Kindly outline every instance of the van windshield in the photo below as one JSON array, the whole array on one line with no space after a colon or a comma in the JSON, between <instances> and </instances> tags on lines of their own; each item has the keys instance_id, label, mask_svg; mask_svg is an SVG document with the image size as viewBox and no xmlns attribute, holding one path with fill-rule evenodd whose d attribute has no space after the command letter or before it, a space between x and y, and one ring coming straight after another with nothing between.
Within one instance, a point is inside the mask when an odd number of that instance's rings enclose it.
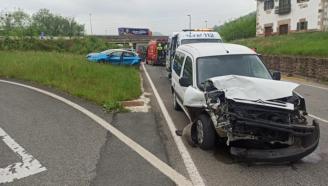
<instances>
[{"instance_id":1,"label":"van windshield","mask_svg":"<svg viewBox=\"0 0 328 186\"><path fill-rule=\"evenodd\" d=\"M186 44L199 43L220 43L223 41L219 39L183 39L182 41L181 39L181 43L182 45Z\"/></svg>"},{"instance_id":2,"label":"van windshield","mask_svg":"<svg viewBox=\"0 0 328 186\"><path fill-rule=\"evenodd\" d=\"M198 86L209 78L220 76L231 75L236 75L252 77L267 79L272 79L272 78L269 72L257 55L223 55L225 56L202 57L197 59L197 80Z\"/></svg>"}]
</instances>

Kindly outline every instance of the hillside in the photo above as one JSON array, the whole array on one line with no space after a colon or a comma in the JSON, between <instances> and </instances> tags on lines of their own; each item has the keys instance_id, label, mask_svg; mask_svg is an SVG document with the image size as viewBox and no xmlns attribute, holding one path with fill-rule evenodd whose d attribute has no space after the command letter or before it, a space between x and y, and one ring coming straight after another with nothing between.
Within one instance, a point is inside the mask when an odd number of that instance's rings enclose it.
<instances>
[{"instance_id":1,"label":"hillside","mask_svg":"<svg viewBox=\"0 0 328 186\"><path fill-rule=\"evenodd\" d=\"M247 46L251 48L257 48L258 53L264 54L275 55L286 55L303 56L324 57L328 57L328 32L314 32L310 33L298 33L279 36L252 38L248 39L244 39L232 41L232 43L240 44Z\"/></svg>"},{"instance_id":2,"label":"hillside","mask_svg":"<svg viewBox=\"0 0 328 186\"><path fill-rule=\"evenodd\" d=\"M249 14L241 17L232 21L224 23L223 25L214 27L215 30L220 33L220 34L223 38L225 42L238 39L245 38L255 37L256 33L256 14L257 13L253 12Z\"/></svg>"}]
</instances>

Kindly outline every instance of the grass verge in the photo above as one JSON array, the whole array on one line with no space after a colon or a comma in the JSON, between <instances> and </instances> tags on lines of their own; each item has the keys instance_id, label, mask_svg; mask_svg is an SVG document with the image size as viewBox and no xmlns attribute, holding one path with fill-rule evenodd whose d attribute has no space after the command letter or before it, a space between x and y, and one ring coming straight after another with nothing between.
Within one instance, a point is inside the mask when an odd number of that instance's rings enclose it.
<instances>
[{"instance_id":1,"label":"grass verge","mask_svg":"<svg viewBox=\"0 0 328 186\"><path fill-rule=\"evenodd\" d=\"M232 41L232 43L240 44L247 46L251 48L257 48L258 52L262 54L277 55L301 56L324 57L328 57L328 52L327 48L328 44L328 32L313 32L311 33L298 33L278 36L266 37L261 37L248 39L244 39Z\"/></svg>"},{"instance_id":2,"label":"grass verge","mask_svg":"<svg viewBox=\"0 0 328 186\"><path fill-rule=\"evenodd\" d=\"M120 101L135 99L141 94L140 83L139 69L131 67L119 66L114 66L106 64L100 64L88 63L82 55L69 54L65 53L41 52L24 52L16 51L12 52L6 51L0 51L0 77L12 78L30 81L44 85L53 87L71 94L97 103L103 105L105 109L112 111L116 110L120 111L123 109L120 103Z\"/></svg>"}]
</instances>

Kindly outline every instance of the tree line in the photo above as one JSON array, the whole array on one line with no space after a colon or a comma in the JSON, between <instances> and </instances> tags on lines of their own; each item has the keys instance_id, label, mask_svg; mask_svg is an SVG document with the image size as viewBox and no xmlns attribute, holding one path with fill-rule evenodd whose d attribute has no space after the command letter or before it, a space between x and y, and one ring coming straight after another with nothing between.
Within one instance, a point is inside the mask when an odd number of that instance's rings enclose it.
<instances>
[{"instance_id":1,"label":"tree line","mask_svg":"<svg viewBox=\"0 0 328 186\"><path fill-rule=\"evenodd\" d=\"M70 17L65 17L51 13L48 9L41 9L37 12L31 15L27 13L20 9L14 11L0 12L0 36L11 36L24 37L28 36L32 38L32 37L39 36L43 35L52 37L65 36L67 37L80 36L84 35L85 30L84 25L77 23L74 18Z\"/></svg>"},{"instance_id":2,"label":"tree line","mask_svg":"<svg viewBox=\"0 0 328 186\"><path fill-rule=\"evenodd\" d=\"M256 35L256 14L257 13L253 12L249 14L231 21L227 22L220 26L216 26L214 27L215 31L219 32L225 41L229 41L246 38L255 37Z\"/></svg>"}]
</instances>

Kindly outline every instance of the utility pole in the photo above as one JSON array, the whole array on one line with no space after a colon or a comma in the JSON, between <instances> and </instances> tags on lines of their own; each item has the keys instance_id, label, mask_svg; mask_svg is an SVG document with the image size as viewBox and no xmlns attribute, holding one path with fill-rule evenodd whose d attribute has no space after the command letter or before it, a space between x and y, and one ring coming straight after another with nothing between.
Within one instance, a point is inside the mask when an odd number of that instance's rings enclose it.
<instances>
[{"instance_id":1,"label":"utility pole","mask_svg":"<svg viewBox=\"0 0 328 186\"><path fill-rule=\"evenodd\" d=\"M92 22L91 17L92 15L93 14L89 13L90 21L90 27L91 35L93 35Z\"/></svg>"},{"instance_id":2,"label":"utility pole","mask_svg":"<svg viewBox=\"0 0 328 186\"><path fill-rule=\"evenodd\" d=\"M207 25L208 21L206 19L205 22L205 28L207 29L208 26Z\"/></svg>"}]
</instances>

